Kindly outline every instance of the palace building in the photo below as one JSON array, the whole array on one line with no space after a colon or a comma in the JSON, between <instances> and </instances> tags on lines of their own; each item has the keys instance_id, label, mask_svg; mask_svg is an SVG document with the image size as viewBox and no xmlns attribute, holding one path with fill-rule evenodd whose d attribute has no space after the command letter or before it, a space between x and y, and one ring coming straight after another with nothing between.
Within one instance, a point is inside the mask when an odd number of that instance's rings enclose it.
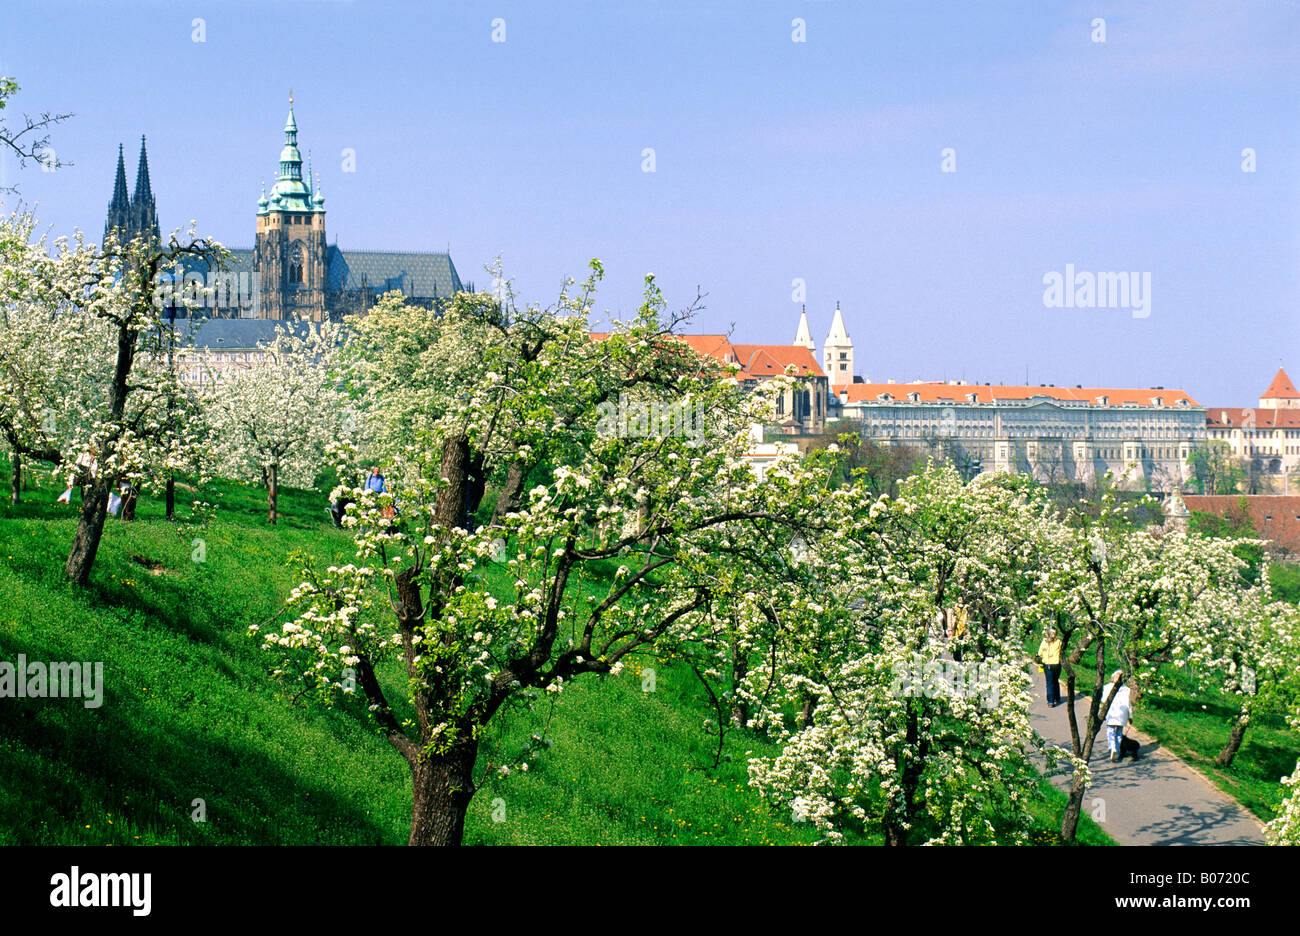
<instances>
[{"instance_id":1,"label":"palace building","mask_svg":"<svg viewBox=\"0 0 1300 936\"><path fill-rule=\"evenodd\" d=\"M871 383L853 373L853 345L837 302L823 350L823 367L830 380L829 418L856 422L864 437L886 445L913 447L953 462L968 478L987 471L1022 472L1046 482L1094 483L1110 472L1128 486L1170 491L1188 480L1190 454L1206 444L1206 410L1184 391L1161 388L1101 388L976 384L958 380ZM801 315L795 342L813 351L806 310Z\"/></svg>"}]
</instances>

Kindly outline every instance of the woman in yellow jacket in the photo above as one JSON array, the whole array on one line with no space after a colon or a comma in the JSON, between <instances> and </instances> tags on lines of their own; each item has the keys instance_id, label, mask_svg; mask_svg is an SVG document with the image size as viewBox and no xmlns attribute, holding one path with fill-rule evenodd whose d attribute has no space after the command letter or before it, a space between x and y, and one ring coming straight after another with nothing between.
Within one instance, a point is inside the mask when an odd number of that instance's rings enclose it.
<instances>
[{"instance_id":1,"label":"woman in yellow jacket","mask_svg":"<svg viewBox=\"0 0 1300 936\"><path fill-rule=\"evenodd\" d=\"M1059 686L1060 662L1062 642L1054 627L1049 627L1037 651L1036 659L1042 666L1045 675L1047 700L1049 708L1054 708L1061 703Z\"/></svg>"}]
</instances>

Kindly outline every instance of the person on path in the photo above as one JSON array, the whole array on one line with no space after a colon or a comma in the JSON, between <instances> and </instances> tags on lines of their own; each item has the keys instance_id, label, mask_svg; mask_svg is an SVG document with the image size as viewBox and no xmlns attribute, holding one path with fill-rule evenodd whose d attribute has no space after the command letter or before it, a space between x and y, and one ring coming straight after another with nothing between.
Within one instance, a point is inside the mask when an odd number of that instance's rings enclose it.
<instances>
[{"instance_id":1,"label":"person on path","mask_svg":"<svg viewBox=\"0 0 1300 936\"><path fill-rule=\"evenodd\" d=\"M1124 676L1122 670L1116 670L1111 676L1111 684L1115 686L1114 695L1106 715L1107 739L1111 763L1118 762L1121 756L1124 731L1131 717L1130 693L1128 685L1118 685ZM1103 702L1110 690L1110 686L1105 686L1101 689Z\"/></svg>"},{"instance_id":2,"label":"person on path","mask_svg":"<svg viewBox=\"0 0 1300 936\"><path fill-rule=\"evenodd\" d=\"M1062 703L1060 695L1059 680L1062 643L1060 636L1054 627L1049 627L1040 643L1035 659L1042 666L1045 677L1047 702L1050 709Z\"/></svg>"},{"instance_id":3,"label":"person on path","mask_svg":"<svg viewBox=\"0 0 1300 936\"><path fill-rule=\"evenodd\" d=\"M373 466L371 475L367 478L365 486L367 490L377 493L383 493L385 489L385 480L378 466Z\"/></svg>"}]
</instances>

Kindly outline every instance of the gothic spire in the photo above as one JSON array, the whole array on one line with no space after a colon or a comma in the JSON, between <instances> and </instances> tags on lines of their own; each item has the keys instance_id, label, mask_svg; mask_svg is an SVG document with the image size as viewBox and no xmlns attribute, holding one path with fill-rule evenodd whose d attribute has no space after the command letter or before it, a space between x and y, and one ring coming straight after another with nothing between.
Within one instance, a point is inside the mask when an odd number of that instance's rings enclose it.
<instances>
[{"instance_id":1,"label":"gothic spire","mask_svg":"<svg viewBox=\"0 0 1300 936\"><path fill-rule=\"evenodd\" d=\"M127 188L123 149L119 143L119 155L116 170L113 195L108 208L102 242L107 242L112 231L117 229L124 233L130 229L130 201Z\"/></svg>"},{"instance_id":2,"label":"gothic spire","mask_svg":"<svg viewBox=\"0 0 1300 936\"><path fill-rule=\"evenodd\" d=\"M124 159L123 146L119 143L119 151L113 195L109 208L110 213L117 211L125 211L130 205L127 186Z\"/></svg>"},{"instance_id":3,"label":"gothic spire","mask_svg":"<svg viewBox=\"0 0 1300 936\"><path fill-rule=\"evenodd\" d=\"M140 154L134 191L132 197L132 205L136 206L153 202L147 158L147 153L145 136L142 135Z\"/></svg>"}]
</instances>

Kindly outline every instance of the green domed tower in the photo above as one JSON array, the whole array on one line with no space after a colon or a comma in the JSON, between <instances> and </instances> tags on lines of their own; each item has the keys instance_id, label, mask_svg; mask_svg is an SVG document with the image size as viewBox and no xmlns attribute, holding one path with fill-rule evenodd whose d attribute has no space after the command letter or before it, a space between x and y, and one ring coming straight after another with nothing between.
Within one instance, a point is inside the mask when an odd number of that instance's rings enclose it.
<instances>
[{"instance_id":1,"label":"green domed tower","mask_svg":"<svg viewBox=\"0 0 1300 936\"><path fill-rule=\"evenodd\" d=\"M320 321L326 318L325 293L327 278L324 198L312 190L310 175L304 180L291 92L289 114L284 128L285 142L279 158L279 174L268 198L264 191L258 203L254 268L260 272L262 317L276 319L302 319Z\"/></svg>"}]
</instances>

